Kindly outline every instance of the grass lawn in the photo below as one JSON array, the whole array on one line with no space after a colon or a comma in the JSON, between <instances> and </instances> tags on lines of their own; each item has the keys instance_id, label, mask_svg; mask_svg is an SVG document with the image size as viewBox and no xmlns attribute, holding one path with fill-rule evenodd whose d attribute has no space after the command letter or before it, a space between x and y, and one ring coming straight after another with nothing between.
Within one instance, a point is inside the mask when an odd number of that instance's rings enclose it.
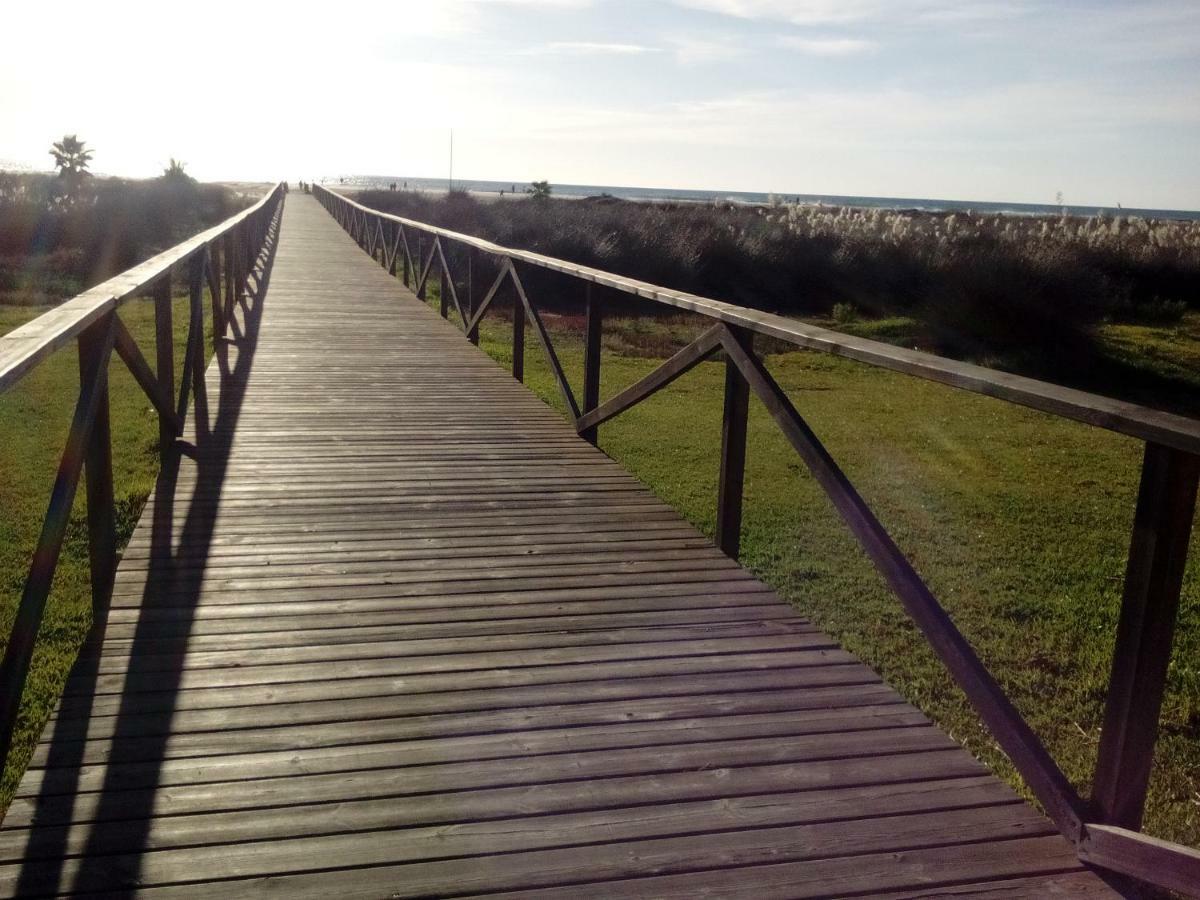
<instances>
[{"instance_id":1,"label":"grass lawn","mask_svg":"<svg viewBox=\"0 0 1200 900\"><path fill-rule=\"evenodd\" d=\"M823 354L794 351L769 355L767 364L1070 777L1086 797L1097 747L1143 447L1134 440L988 398ZM1028 797L1018 776L895 600L761 405L751 401L741 561ZM710 362L600 429L600 446L708 535L713 533L723 391L723 363ZM1194 549L1188 569L1146 823L1149 833L1200 846L1200 550ZM700 322L641 318L607 322L602 368L602 397L607 397L655 368L662 357L700 328ZM560 356L577 393L582 386L582 343L578 320L548 317ZM532 331L526 337L526 383L552 406L565 409ZM503 365L511 361L511 324L492 317L481 327L481 346ZM1153 336L1133 334L1124 338L1146 344Z\"/></svg>"},{"instance_id":2,"label":"grass lawn","mask_svg":"<svg viewBox=\"0 0 1200 900\"><path fill-rule=\"evenodd\" d=\"M65 442L79 389L78 356L73 347L66 347L45 361L0 398L0 570L0 641L7 640L46 510L54 477ZM5 809L90 625L91 604L83 482L81 481L24 695L24 708L14 738L10 760L0 784L0 807ZM149 402L114 351L109 369L114 488L119 539L122 546L131 534L158 472L158 419ZM136 299L123 306L120 315L152 365L154 358L154 302ZM178 387L186 338L188 299L178 295L174 301L176 383ZM46 307L0 305L0 335L46 311ZM211 348L211 332L205 346Z\"/></svg>"}]
</instances>

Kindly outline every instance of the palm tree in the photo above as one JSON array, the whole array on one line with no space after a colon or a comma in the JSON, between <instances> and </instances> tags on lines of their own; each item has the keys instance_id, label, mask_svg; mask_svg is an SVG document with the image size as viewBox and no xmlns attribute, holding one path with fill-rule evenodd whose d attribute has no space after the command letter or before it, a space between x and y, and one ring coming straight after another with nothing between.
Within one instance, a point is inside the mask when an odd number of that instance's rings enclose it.
<instances>
[{"instance_id":1,"label":"palm tree","mask_svg":"<svg viewBox=\"0 0 1200 900\"><path fill-rule=\"evenodd\" d=\"M171 156L168 167L163 172L163 178L170 180L191 181L191 177L185 172L186 163Z\"/></svg>"},{"instance_id":2,"label":"palm tree","mask_svg":"<svg viewBox=\"0 0 1200 900\"><path fill-rule=\"evenodd\" d=\"M62 140L53 144L49 153L54 157L60 176L76 178L89 174L88 167L93 154L77 136L72 134L63 136Z\"/></svg>"}]
</instances>

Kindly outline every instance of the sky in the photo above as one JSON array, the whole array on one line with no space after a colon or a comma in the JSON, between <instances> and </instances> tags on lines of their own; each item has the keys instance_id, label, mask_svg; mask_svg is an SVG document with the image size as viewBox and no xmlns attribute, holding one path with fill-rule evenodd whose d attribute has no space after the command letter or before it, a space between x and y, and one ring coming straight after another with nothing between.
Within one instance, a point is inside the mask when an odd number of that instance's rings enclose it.
<instances>
[{"instance_id":1,"label":"sky","mask_svg":"<svg viewBox=\"0 0 1200 900\"><path fill-rule=\"evenodd\" d=\"M1067 204L1200 209L1200 0L1128 2L981 0L355 0L317 4L211 0L202 4L7 0L4 16L7 38L0 62L0 163L50 167L49 144L75 132L94 149L95 172L152 177L175 156L199 179L275 180L355 173L437 177L447 175L450 129L454 134L454 175L459 178L587 184L1052 203L1060 191Z\"/></svg>"}]
</instances>

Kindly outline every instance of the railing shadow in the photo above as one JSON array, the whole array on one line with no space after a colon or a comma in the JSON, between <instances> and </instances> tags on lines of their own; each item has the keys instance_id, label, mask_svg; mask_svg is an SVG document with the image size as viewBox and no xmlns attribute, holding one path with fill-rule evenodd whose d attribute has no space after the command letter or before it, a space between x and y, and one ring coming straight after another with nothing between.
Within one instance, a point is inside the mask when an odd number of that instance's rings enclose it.
<instances>
[{"instance_id":1,"label":"railing shadow","mask_svg":"<svg viewBox=\"0 0 1200 900\"><path fill-rule=\"evenodd\" d=\"M205 567L178 566L173 544L175 512L182 499L176 495L185 456L195 468L195 488L179 533L181 563L206 558L214 535L218 506L204 501L220 494L245 396L283 216L278 217L246 282L246 290L229 322L227 337L219 339L214 356L220 388L214 417L202 391L193 414L195 444L179 441L165 456L153 496L149 565L137 622L130 645L125 685L142 689L122 692L106 759L118 768L107 767L83 848L72 840L70 818L51 814L41 827L35 815L16 890L19 895L87 891L89 885L112 878L114 853L120 853L126 893L137 889L140 865L134 863L147 848L157 789L182 680L186 642L194 622ZM80 773L93 764L86 759L88 730L100 671L105 624L100 622L93 630L70 678L76 687L70 715L56 720L47 756L45 777L36 807L77 806ZM137 762L137 777L132 787L118 770L122 765ZM65 860L80 856L77 868L64 885ZM164 638L163 622L171 621L170 636ZM156 610L169 611L165 617L144 614ZM153 683L152 694L143 689Z\"/></svg>"}]
</instances>

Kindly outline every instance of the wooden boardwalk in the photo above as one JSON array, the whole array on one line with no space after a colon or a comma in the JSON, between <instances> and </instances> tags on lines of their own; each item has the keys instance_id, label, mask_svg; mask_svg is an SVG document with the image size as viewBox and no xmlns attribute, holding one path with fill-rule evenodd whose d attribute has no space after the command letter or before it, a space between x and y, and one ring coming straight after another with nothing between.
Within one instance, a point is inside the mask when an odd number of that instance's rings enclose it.
<instances>
[{"instance_id":1,"label":"wooden boardwalk","mask_svg":"<svg viewBox=\"0 0 1200 900\"><path fill-rule=\"evenodd\" d=\"M1107 889L1048 823L863 666L723 554L372 262L309 196L289 197L268 289L253 297L208 373L208 419L195 452L164 478L121 562L104 642L83 656L0 830L0 893L106 892L182 896L440 897L485 894L586 897L1107 896Z\"/></svg>"}]
</instances>

